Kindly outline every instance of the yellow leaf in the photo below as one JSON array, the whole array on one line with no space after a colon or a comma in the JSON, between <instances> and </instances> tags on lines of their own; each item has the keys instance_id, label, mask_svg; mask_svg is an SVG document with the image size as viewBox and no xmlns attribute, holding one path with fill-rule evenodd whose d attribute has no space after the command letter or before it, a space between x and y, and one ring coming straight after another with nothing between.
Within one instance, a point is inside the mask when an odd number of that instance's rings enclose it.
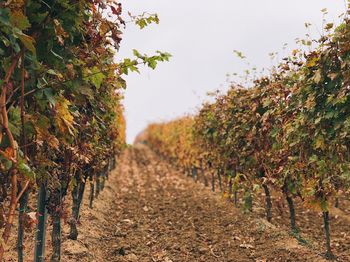
<instances>
[{"instance_id":1,"label":"yellow leaf","mask_svg":"<svg viewBox=\"0 0 350 262\"><path fill-rule=\"evenodd\" d=\"M318 149L324 149L325 145L324 137L322 135L318 135L316 138L315 143L315 148Z\"/></svg>"},{"instance_id":2,"label":"yellow leaf","mask_svg":"<svg viewBox=\"0 0 350 262\"><path fill-rule=\"evenodd\" d=\"M103 20L100 26L100 35L105 35L109 30L110 32L110 27L108 23L109 22L107 22L104 20Z\"/></svg>"},{"instance_id":3,"label":"yellow leaf","mask_svg":"<svg viewBox=\"0 0 350 262\"><path fill-rule=\"evenodd\" d=\"M306 108L310 109L314 108L316 104L315 99L315 97L311 95L309 95L309 96L305 103Z\"/></svg>"},{"instance_id":4,"label":"yellow leaf","mask_svg":"<svg viewBox=\"0 0 350 262\"><path fill-rule=\"evenodd\" d=\"M306 65L308 68L313 67L314 67L319 60L319 57L315 56L311 57L311 58L307 60Z\"/></svg>"},{"instance_id":5,"label":"yellow leaf","mask_svg":"<svg viewBox=\"0 0 350 262\"><path fill-rule=\"evenodd\" d=\"M35 55L36 55L36 50L35 45L34 47L35 42L34 38L33 38L29 36L24 34L21 34L18 36L24 46L29 50Z\"/></svg>"},{"instance_id":6,"label":"yellow leaf","mask_svg":"<svg viewBox=\"0 0 350 262\"><path fill-rule=\"evenodd\" d=\"M73 125L74 121L74 116L70 113L69 108L70 103L67 99L63 98L62 98L57 101L57 102L55 106L56 114L56 118L55 116L56 123L61 133L64 134L68 132L69 134L74 135L74 130L75 130Z\"/></svg>"}]
</instances>

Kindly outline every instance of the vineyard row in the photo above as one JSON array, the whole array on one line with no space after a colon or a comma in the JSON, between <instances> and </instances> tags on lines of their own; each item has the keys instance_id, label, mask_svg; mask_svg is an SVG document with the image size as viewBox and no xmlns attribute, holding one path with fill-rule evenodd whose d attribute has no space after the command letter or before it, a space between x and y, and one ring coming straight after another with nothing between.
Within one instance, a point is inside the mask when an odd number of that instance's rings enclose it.
<instances>
[{"instance_id":1,"label":"vineyard row","mask_svg":"<svg viewBox=\"0 0 350 262\"><path fill-rule=\"evenodd\" d=\"M287 201L290 213L291 230L297 235L299 231L295 215L294 198L299 198L302 202L322 211L326 243L326 258L332 258L329 221L329 202L349 190L350 180L350 20L346 18L336 29L333 24L327 24L324 29L327 33L318 41L318 47L312 51L294 50L291 56L286 58L270 76L257 79L250 89L238 85L232 86L226 94L218 94L214 103L205 103L197 115L185 117L166 123L152 124L138 137L138 141L146 143L155 151L177 166L196 176L201 174L198 169L218 175L220 185L222 178L229 181L229 197L235 198L238 191L243 191L246 209L251 209L254 194L263 188L265 197L266 217L269 222L272 218L271 189L282 193ZM306 46L312 43L305 41Z\"/></svg>"},{"instance_id":2,"label":"vineyard row","mask_svg":"<svg viewBox=\"0 0 350 262\"><path fill-rule=\"evenodd\" d=\"M66 0L18 0L14 1L1 1L0 8L0 182L0 261L5 260L5 253L16 248L10 245L14 237L12 227L18 214L17 243L18 262L24 261L26 254L24 247L25 232L36 227L35 262L45 261L45 246L46 214L50 214L52 225L52 252L51 261L61 261L61 221L68 218L71 227L70 238L76 239L80 205L84 193L85 183L89 180L91 185L90 202L91 208L94 196L98 195L111 168L115 166L115 157L119 155L125 146L125 123L122 104L123 90L126 86L122 76L131 72L138 71L138 66L142 64L154 69L158 62L167 61L171 55L159 51L153 56L142 55L134 49L134 58L127 58L117 63L116 59L122 38L122 30L127 26L122 16L122 6L119 1L87 0L74 1ZM144 14L140 16L129 14L131 22L142 28L150 24L159 22L157 15ZM72 194L72 212L67 210L68 194Z\"/></svg>"}]
</instances>

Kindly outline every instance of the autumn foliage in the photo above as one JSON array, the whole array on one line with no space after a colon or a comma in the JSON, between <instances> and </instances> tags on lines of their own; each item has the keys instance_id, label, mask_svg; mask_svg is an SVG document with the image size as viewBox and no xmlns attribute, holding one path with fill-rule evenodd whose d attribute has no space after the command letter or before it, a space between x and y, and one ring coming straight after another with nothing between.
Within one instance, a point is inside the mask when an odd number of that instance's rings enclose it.
<instances>
[{"instance_id":1,"label":"autumn foliage","mask_svg":"<svg viewBox=\"0 0 350 262\"><path fill-rule=\"evenodd\" d=\"M68 218L64 202L68 193L73 193L72 218L68 219L71 226L71 238L76 240L80 205L86 182L90 181L91 186L90 199L90 206L103 188L104 182L108 177L108 173L115 165L115 158L125 147L125 122L122 103L123 90L127 86L121 76L131 71L138 71L138 65L144 64L154 69L159 61L168 61L170 54L159 52L153 56L142 55L134 49L135 58L130 58L117 62L117 55L126 23L122 17L122 5L117 1L88 0L76 1L60 0L36 1L18 0L14 1L1 1L0 6L0 116L0 226L2 236L0 242L0 260L3 260L12 227L19 207L18 250L18 261L24 261L23 237L25 225L33 225L38 224L36 233L35 262L44 260L46 212L51 216L53 225L52 236L53 249L50 261L60 261L61 227L61 218ZM133 16L131 20L141 27L159 21L157 16ZM38 197L38 210L29 210L27 204L32 197Z\"/></svg>"},{"instance_id":2,"label":"autumn foliage","mask_svg":"<svg viewBox=\"0 0 350 262\"><path fill-rule=\"evenodd\" d=\"M330 244L329 213L331 200L335 198L342 192L348 191L350 179L350 131L350 21L346 18L343 23L333 29L333 24L327 24L324 32L328 33L318 41L318 47L310 52L295 50L291 56L284 59L277 70L270 75L256 80L253 87L232 86L226 94L218 95L215 102L204 104L196 116L183 118L167 123L153 124L148 127L139 139L180 167L200 169L202 164L210 173L217 172L230 182L228 191L232 195L239 189L245 192L244 199L251 202L253 193L263 189L266 197L266 209L267 219L271 221L271 208L270 189L281 191L287 200L291 219L291 227L294 233L298 234L298 227L295 218L294 199L298 198L305 203L323 212L326 241L326 257L333 257Z\"/></svg>"}]
</instances>

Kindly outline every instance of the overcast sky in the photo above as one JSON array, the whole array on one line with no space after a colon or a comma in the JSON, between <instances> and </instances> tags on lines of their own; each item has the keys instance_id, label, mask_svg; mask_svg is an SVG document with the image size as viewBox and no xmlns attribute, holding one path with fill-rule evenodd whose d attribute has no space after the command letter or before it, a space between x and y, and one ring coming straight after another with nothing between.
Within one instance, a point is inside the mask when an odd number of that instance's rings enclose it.
<instances>
[{"instance_id":1,"label":"overcast sky","mask_svg":"<svg viewBox=\"0 0 350 262\"><path fill-rule=\"evenodd\" d=\"M173 56L170 62L161 64L155 71L148 69L141 70L141 74L134 73L126 77L128 84L124 103L126 111L127 127L127 142L132 143L136 135L144 129L150 122L169 120L187 113L195 113L207 96L207 92L214 91L218 89L223 91L227 89L226 78L227 73L242 73L247 67L246 62L239 59L234 55L233 50L238 50L243 52L249 62L259 68L269 68L272 64L269 53L279 51L281 58L289 52L283 50L283 44L288 43L289 50L296 49L295 38L302 37L308 32L304 25L306 21L312 23L311 32L314 36L318 36L322 30L322 24L323 16L320 10L324 8L328 9L327 21L338 21L338 15L345 12L346 0L219 0L215 1L203 0L129 0L123 2L124 12L129 11L134 14L140 14L145 11L158 14L160 18L160 24L151 26L142 30L133 25L129 24L124 35L119 58L132 56L132 49L136 49L143 53L151 54L158 50L170 52Z\"/></svg>"}]
</instances>

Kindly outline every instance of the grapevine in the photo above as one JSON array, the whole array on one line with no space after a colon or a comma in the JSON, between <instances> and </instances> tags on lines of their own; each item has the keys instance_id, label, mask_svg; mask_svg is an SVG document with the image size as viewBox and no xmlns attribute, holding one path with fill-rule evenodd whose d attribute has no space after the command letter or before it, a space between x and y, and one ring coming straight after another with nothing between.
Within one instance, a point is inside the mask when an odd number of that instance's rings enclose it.
<instances>
[{"instance_id":1,"label":"grapevine","mask_svg":"<svg viewBox=\"0 0 350 262\"><path fill-rule=\"evenodd\" d=\"M203 168L212 176L212 190L215 190L215 177L217 177L219 186L229 198L233 198L237 206L237 192L243 192L244 206L246 210L252 211L253 197L263 188L265 197L266 219L271 222L273 218L272 210L271 190L278 191L284 195L289 207L291 231L300 239L294 204L296 197L305 204L321 211L323 215L326 244L325 253L326 258L333 258L330 239L329 213L330 205L340 192L345 192L349 189L350 147L349 140L350 66L350 20L346 18L336 29L333 24L327 24L324 30L328 33L318 41L318 47L309 53L297 49L279 65L278 69L270 75L256 80L250 89L235 84L226 94L217 95L215 103L205 103L197 115L178 119L170 122L150 125L138 138L177 166L187 170Z\"/></svg>"},{"instance_id":2,"label":"grapevine","mask_svg":"<svg viewBox=\"0 0 350 262\"><path fill-rule=\"evenodd\" d=\"M38 220L34 261L43 261L45 257L45 229L47 214L51 217L53 226L52 231L52 252L51 261L61 261L61 220L67 216L65 205L68 192L72 194L72 217L69 221L71 227L70 238L77 239L78 232L76 224L80 217L79 211L87 180L96 188L90 198L90 206L93 207L93 199L102 191L109 172L116 166L116 158L122 151L125 146L125 123L122 104L123 90L126 86L122 76L130 71L138 71L138 65L144 64L154 69L158 62L169 60L170 54L160 52L152 56L142 55L135 50L135 57L116 62L116 58L122 38L122 31L126 25L122 15L122 5L117 1L90 0L78 1L58 0L38 1L15 0L17 1L1 1L0 6L0 54L1 58L0 75L1 92L0 97L0 171L1 175L0 204L0 226L1 230L0 251L0 262L4 257L19 204L18 251L18 261L24 261L25 255L23 245L24 226L31 223L34 218L28 214L28 199L38 197ZM153 15L149 17L143 15L132 20L140 24L158 22L158 17Z\"/></svg>"}]
</instances>

